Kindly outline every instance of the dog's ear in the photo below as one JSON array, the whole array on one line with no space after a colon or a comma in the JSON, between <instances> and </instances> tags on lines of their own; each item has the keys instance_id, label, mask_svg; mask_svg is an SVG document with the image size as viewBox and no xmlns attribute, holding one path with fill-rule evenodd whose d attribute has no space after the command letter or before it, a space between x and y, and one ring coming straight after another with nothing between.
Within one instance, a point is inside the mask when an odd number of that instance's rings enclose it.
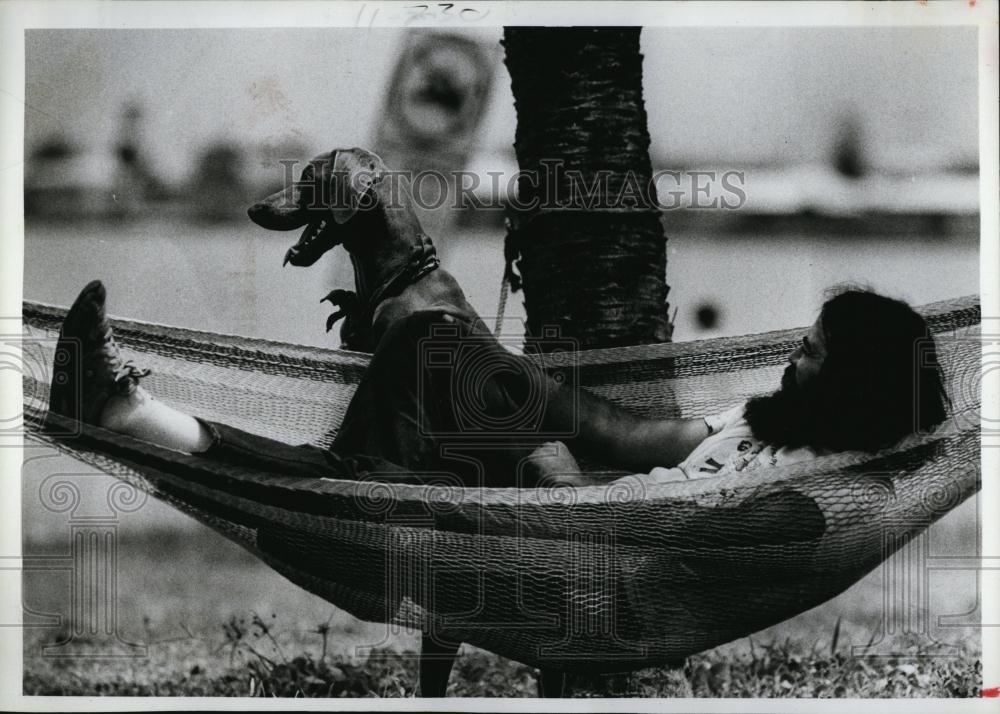
<instances>
[{"instance_id":1,"label":"dog's ear","mask_svg":"<svg viewBox=\"0 0 1000 714\"><path fill-rule=\"evenodd\" d=\"M358 148L337 150L333 165L333 200L330 208L336 224L342 224L348 221L360 210L366 210L374 207L378 200L372 187L381 180L387 169L382 159L372 152Z\"/></svg>"}]
</instances>

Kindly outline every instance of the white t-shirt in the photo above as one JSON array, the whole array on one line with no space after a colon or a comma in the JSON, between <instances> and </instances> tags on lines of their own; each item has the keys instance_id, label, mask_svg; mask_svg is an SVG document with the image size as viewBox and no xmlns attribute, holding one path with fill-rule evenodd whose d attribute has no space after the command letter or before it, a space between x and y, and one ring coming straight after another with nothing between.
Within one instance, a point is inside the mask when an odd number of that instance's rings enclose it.
<instances>
[{"instance_id":1,"label":"white t-shirt","mask_svg":"<svg viewBox=\"0 0 1000 714\"><path fill-rule=\"evenodd\" d=\"M655 467L648 475L656 482L663 482L696 479L739 472L750 472L762 468L786 465L816 458L820 453L808 447L789 448L785 447L776 448L755 438L744 416L745 404L741 404L720 414L705 418L710 434L691 453L684 461L674 468Z\"/></svg>"}]
</instances>

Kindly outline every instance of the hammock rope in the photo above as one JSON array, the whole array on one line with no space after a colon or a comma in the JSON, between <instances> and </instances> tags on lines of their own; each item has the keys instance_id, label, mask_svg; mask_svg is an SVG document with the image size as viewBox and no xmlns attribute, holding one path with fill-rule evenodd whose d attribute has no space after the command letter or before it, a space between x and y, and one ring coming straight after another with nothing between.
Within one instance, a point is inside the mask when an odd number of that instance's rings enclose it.
<instances>
[{"instance_id":1,"label":"hammock rope","mask_svg":"<svg viewBox=\"0 0 1000 714\"><path fill-rule=\"evenodd\" d=\"M41 431L47 405L47 368L65 309L25 301L24 326L37 337L32 360L46 369L24 371L24 413L30 439L49 444L188 513L254 553L287 578L358 617L439 632L529 664L557 669L616 671L675 660L773 625L841 593L905 542L979 490L981 352L978 298L968 297L920 307L936 339L953 403L951 417L931 433L915 434L880 454L841 453L790 466L675 483L650 484L637 477L580 489L464 489L444 482L423 486L281 476L184 455L95 427L55 418L55 431ZM367 362L367 355L114 319L115 333L127 357L154 370L146 382L158 398L184 411L291 443L330 443ZM754 395L773 390L800 329L740 337L582 352L574 355L580 385L638 412L665 417L701 416L719 412Z\"/></svg>"}]
</instances>

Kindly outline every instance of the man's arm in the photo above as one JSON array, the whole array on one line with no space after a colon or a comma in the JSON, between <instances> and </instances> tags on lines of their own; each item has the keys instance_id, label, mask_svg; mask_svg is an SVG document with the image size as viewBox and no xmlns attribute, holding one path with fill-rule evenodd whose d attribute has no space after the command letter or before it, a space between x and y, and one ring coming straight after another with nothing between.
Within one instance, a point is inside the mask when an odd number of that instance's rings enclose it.
<instances>
[{"instance_id":1,"label":"man's arm","mask_svg":"<svg viewBox=\"0 0 1000 714\"><path fill-rule=\"evenodd\" d=\"M710 433L704 419L649 419L638 416L615 404L579 388L574 394L569 393L569 387L550 388L545 424L562 432L575 432L575 437L563 440L575 451L613 467L637 472L646 472L655 467L674 467L683 461Z\"/></svg>"}]
</instances>

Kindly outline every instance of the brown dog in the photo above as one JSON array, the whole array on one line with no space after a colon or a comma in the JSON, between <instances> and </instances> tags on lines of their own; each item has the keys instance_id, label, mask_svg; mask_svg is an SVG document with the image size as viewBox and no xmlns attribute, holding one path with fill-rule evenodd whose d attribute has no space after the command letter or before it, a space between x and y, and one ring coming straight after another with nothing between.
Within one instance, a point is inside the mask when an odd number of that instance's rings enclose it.
<instances>
[{"instance_id":1,"label":"brown dog","mask_svg":"<svg viewBox=\"0 0 1000 714\"><path fill-rule=\"evenodd\" d=\"M424 310L446 310L488 332L455 279L439 265L434 246L421 227L411 205L410 189L402 174L391 172L377 155L361 148L337 149L312 159L302 172L299 181L252 206L247 213L254 222L268 229L285 231L306 226L298 242L288 250L283 263L309 267L332 248L342 244L352 258L356 291L334 290L323 298L341 309L327 320L327 331L342 317L346 318L340 332L344 349L372 352L389 325L407 315Z\"/></svg>"}]
</instances>

